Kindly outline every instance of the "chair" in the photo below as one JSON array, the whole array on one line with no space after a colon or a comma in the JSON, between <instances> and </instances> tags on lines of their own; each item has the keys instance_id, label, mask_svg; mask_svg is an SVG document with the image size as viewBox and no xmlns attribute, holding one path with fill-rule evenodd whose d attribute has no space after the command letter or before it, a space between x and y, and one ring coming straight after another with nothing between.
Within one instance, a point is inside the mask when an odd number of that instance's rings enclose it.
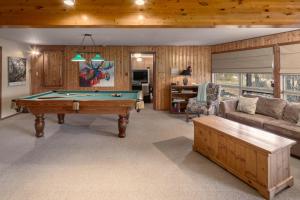
<instances>
[{"instance_id":1,"label":"chair","mask_svg":"<svg viewBox=\"0 0 300 200\"><path fill-rule=\"evenodd\" d=\"M216 115L218 114L220 98L221 90L221 86L213 83L208 83L206 90L207 96L207 102L205 103L201 102L197 102L197 97L193 98L190 98L186 108L186 120L188 123L190 118L191 119L190 115L197 115L199 118L201 114L210 115Z\"/></svg>"}]
</instances>

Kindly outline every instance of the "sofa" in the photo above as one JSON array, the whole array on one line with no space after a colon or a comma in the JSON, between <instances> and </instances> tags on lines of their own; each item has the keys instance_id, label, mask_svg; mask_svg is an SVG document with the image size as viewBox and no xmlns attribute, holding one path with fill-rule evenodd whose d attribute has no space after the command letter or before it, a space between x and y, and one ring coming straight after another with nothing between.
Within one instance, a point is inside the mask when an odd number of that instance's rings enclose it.
<instances>
[{"instance_id":1,"label":"sofa","mask_svg":"<svg viewBox=\"0 0 300 200\"><path fill-rule=\"evenodd\" d=\"M262 129L281 136L295 140L298 143L292 147L291 152L292 155L300 158L300 126L299 122L300 114L300 103L290 103L282 99L275 98L259 97L256 106L256 111L254 115L241 112L237 111L238 99L232 100L228 100L220 102L220 106L219 111L220 116L243 124Z\"/></svg>"}]
</instances>

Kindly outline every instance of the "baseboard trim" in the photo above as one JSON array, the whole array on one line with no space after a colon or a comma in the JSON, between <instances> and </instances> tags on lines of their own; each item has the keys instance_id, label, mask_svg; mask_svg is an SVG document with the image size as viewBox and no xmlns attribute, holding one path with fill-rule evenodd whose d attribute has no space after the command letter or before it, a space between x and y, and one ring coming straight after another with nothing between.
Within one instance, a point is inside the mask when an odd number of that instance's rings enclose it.
<instances>
[{"instance_id":1,"label":"baseboard trim","mask_svg":"<svg viewBox=\"0 0 300 200\"><path fill-rule=\"evenodd\" d=\"M16 113L9 116L5 117L2 118L1 116L0 120L4 120L10 118L15 117L15 116L20 114L21 113Z\"/></svg>"}]
</instances>

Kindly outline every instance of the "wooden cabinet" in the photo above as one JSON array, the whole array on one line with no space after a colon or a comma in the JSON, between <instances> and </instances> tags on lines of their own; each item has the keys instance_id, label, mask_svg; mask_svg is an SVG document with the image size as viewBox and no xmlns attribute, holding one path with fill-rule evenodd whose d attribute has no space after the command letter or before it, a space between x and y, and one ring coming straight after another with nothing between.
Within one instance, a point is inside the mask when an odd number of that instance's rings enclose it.
<instances>
[{"instance_id":1,"label":"wooden cabinet","mask_svg":"<svg viewBox=\"0 0 300 200\"><path fill-rule=\"evenodd\" d=\"M63 51L59 51L55 50L57 51L44 51L42 57L43 55L43 66L42 70L43 74L42 73L43 86L46 87L62 87L63 85Z\"/></svg>"},{"instance_id":2,"label":"wooden cabinet","mask_svg":"<svg viewBox=\"0 0 300 200\"><path fill-rule=\"evenodd\" d=\"M170 106L170 112L173 113L185 113L185 110L189 99L197 96L198 88L198 86L185 86L171 85L170 90L170 95L171 99Z\"/></svg>"},{"instance_id":3,"label":"wooden cabinet","mask_svg":"<svg viewBox=\"0 0 300 200\"><path fill-rule=\"evenodd\" d=\"M268 132L247 126L229 120L214 116L195 118L194 121L194 150L207 157L244 181L251 186L257 189L265 198L270 199L278 192L287 187L293 185L293 178L290 173L289 159L290 157L290 149L296 142L292 140L275 135Z\"/></svg>"}]
</instances>

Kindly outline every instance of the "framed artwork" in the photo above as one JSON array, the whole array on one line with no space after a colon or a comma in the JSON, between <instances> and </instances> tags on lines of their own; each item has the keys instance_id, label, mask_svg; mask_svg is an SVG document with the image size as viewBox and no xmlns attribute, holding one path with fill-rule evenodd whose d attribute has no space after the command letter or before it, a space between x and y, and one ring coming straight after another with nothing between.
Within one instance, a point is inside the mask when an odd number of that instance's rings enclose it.
<instances>
[{"instance_id":1,"label":"framed artwork","mask_svg":"<svg viewBox=\"0 0 300 200\"><path fill-rule=\"evenodd\" d=\"M26 83L26 58L14 57L8 57L8 85L10 86L14 86L25 85Z\"/></svg>"},{"instance_id":2,"label":"framed artwork","mask_svg":"<svg viewBox=\"0 0 300 200\"><path fill-rule=\"evenodd\" d=\"M80 87L114 87L115 77L114 78L115 74L114 75L115 70L115 66L113 61L102 61L98 62L80 62L79 64L79 68L80 72L79 79Z\"/></svg>"}]
</instances>

